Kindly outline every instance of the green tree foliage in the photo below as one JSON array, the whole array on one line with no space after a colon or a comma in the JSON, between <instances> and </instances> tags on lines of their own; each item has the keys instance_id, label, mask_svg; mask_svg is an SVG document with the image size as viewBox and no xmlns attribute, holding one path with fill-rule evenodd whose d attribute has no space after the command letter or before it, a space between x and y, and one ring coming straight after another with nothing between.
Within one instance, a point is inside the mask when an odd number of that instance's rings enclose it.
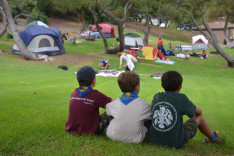
<instances>
[{"instance_id":1,"label":"green tree foliage","mask_svg":"<svg viewBox=\"0 0 234 156\"><path fill-rule=\"evenodd\" d=\"M49 22L48 21L48 17L44 14L46 13L41 12L37 7L34 7L31 13L32 19L31 17L31 21L35 20L39 20L44 22L45 23Z\"/></svg>"},{"instance_id":2,"label":"green tree foliage","mask_svg":"<svg viewBox=\"0 0 234 156\"><path fill-rule=\"evenodd\" d=\"M13 17L17 16L19 14L27 14L31 13L32 9L37 5L37 0L19 0L21 1L17 0L8 0L8 3L10 7L12 14Z\"/></svg>"},{"instance_id":3,"label":"green tree foliage","mask_svg":"<svg viewBox=\"0 0 234 156\"><path fill-rule=\"evenodd\" d=\"M55 11L53 5L53 1L51 0L38 0L37 3L37 7L39 11L45 13L45 15L49 16L54 14Z\"/></svg>"}]
</instances>

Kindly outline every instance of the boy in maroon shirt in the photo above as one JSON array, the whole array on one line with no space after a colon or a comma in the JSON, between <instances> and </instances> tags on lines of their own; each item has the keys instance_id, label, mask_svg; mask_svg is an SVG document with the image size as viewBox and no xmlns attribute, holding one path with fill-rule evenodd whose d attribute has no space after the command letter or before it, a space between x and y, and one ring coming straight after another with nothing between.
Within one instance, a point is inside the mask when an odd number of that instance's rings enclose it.
<instances>
[{"instance_id":1,"label":"boy in maroon shirt","mask_svg":"<svg viewBox=\"0 0 234 156\"><path fill-rule=\"evenodd\" d=\"M102 116L99 115L99 109L100 107L105 108L107 103L111 102L113 100L109 97L96 90L93 90L93 87L95 87L96 81L95 75L95 71L90 67L89 66L85 66L85 67L80 68L77 73L77 79L80 86L79 88L76 88L71 96L69 107L69 112L68 121L67 121L65 126L65 130L73 133L81 135L84 134L101 134L106 127L109 123L109 117L104 112Z\"/></svg>"}]
</instances>

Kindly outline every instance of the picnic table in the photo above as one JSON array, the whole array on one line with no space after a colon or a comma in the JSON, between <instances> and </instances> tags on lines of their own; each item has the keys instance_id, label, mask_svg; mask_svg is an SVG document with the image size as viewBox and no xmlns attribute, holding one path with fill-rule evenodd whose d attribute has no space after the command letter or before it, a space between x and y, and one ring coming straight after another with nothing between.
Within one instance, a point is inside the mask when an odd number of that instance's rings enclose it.
<instances>
[{"instance_id":1,"label":"picnic table","mask_svg":"<svg viewBox=\"0 0 234 156\"><path fill-rule=\"evenodd\" d=\"M188 51L194 50L192 48L192 46L186 45L176 45L176 47L175 47L177 51L181 52L183 51L187 52Z\"/></svg>"}]
</instances>

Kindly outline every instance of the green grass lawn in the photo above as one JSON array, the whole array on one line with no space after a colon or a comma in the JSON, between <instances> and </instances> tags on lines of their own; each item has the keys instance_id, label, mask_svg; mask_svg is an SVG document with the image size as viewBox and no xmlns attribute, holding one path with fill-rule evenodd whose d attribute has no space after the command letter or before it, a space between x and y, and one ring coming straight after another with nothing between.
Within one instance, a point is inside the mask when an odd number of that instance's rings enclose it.
<instances>
[{"instance_id":1,"label":"green grass lawn","mask_svg":"<svg viewBox=\"0 0 234 156\"><path fill-rule=\"evenodd\" d=\"M173 65L160 64L148 61L139 62L137 67L136 72L141 74L141 89L139 96L150 103L155 94L162 91L160 80L153 79L149 75L153 74L158 71L177 70L182 74L184 80L181 92L187 95L194 104L203 109L203 114L213 131L220 130L220 136L226 138L226 144L222 145L206 144L202 144L204 137L200 132L181 149L169 149L153 145L146 141L139 144L127 144L110 140L104 134L100 136L91 135L77 136L65 132L65 123L68 117L68 108L70 96L74 89L78 87L75 73L78 69L76 64L65 64L69 67L69 71L62 71L57 69L58 64L33 61L25 61L18 59L18 55L0 55L0 123L1 127L0 132L0 155L234 155L234 135L233 131L234 127L233 122L234 112L233 114L234 107L233 103L234 99L234 69L226 67L227 63L220 55L209 55L208 59L202 60L197 57L192 57L187 60L180 59L173 56L168 57L177 63ZM85 41L80 44L66 43L65 46L67 53L77 54L98 55L102 57L108 57L111 64L110 69L118 69L119 65L119 61L117 55L99 54L98 52L102 51L103 45L102 40L94 42L89 42ZM122 94L117 84L117 78L113 78L97 77L97 83L95 89L99 90L114 99L118 97ZM98 60L91 60L90 64L81 64L80 66L88 65L98 70ZM7 53L11 50L12 46L0 44ZM233 49L225 49L225 51L234 57L234 53ZM114 44L115 40L108 40L110 45ZM151 36L150 39L156 42L157 38ZM105 111L101 108L100 112ZM170 43L170 40L165 41Z\"/></svg>"}]
</instances>

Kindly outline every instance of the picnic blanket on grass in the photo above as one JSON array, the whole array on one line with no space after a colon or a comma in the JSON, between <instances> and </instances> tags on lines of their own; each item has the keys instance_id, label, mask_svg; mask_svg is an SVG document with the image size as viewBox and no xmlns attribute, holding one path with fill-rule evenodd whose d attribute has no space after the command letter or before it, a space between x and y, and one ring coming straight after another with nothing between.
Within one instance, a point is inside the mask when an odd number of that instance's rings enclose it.
<instances>
[{"instance_id":1,"label":"picnic blanket on grass","mask_svg":"<svg viewBox=\"0 0 234 156\"><path fill-rule=\"evenodd\" d=\"M108 70L100 70L99 73L96 74L96 76L110 77L117 77L123 72L125 71Z\"/></svg>"},{"instance_id":2,"label":"picnic blanket on grass","mask_svg":"<svg viewBox=\"0 0 234 156\"><path fill-rule=\"evenodd\" d=\"M154 62L160 63L173 65L175 62L173 61L159 60L155 60Z\"/></svg>"}]
</instances>

